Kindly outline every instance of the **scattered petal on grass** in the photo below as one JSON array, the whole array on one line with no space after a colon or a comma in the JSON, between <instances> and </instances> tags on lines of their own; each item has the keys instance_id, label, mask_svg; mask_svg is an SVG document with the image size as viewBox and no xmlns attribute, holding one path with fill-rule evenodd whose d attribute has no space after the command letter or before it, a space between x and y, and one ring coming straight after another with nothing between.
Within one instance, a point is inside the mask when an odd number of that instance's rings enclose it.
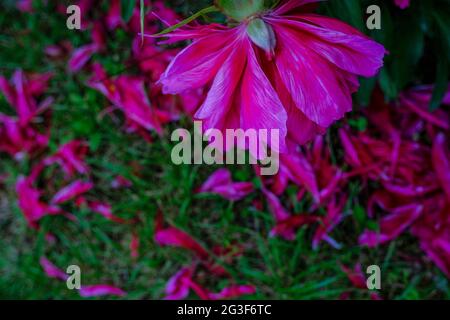
<instances>
[{"instance_id":1,"label":"scattered petal on grass","mask_svg":"<svg viewBox=\"0 0 450 320\"><path fill-rule=\"evenodd\" d=\"M94 186L93 183L89 182L85 182L80 180L78 180L65 187L55 194L51 202L54 204L61 204L70 200L76 199L78 197L86 193L91 190Z\"/></svg>"},{"instance_id":2,"label":"scattered petal on grass","mask_svg":"<svg viewBox=\"0 0 450 320\"><path fill-rule=\"evenodd\" d=\"M210 299L215 300L231 299L235 299L241 297L245 295L251 295L255 293L256 291L255 287L250 285L234 285L223 289L223 290L218 293L210 293L209 295Z\"/></svg>"},{"instance_id":3,"label":"scattered petal on grass","mask_svg":"<svg viewBox=\"0 0 450 320\"><path fill-rule=\"evenodd\" d=\"M395 209L391 214L383 218L380 222L380 231L375 231L367 230L360 236L359 241L360 245L365 245L369 247L374 247L392 240L399 236L404 231L420 216L423 210L423 206L415 204Z\"/></svg>"},{"instance_id":4,"label":"scattered petal on grass","mask_svg":"<svg viewBox=\"0 0 450 320\"><path fill-rule=\"evenodd\" d=\"M233 182L230 171L226 169L219 169L212 174L199 189L198 193L212 193L220 195L225 198L231 201L237 201L242 199L254 191L253 183L249 182Z\"/></svg>"},{"instance_id":5,"label":"scattered petal on grass","mask_svg":"<svg viewBox=\"0 0 450 320\"><path fill-rule=\"evenodd\" d=\"M98 285L82 286L79 291L80 296L85 298L94 297L109 296L113 296L124 297L126 294L126 292L119 288L109 285L105 285L102 284Z\"/></svg>"},{"instance_id":6,"label":"scattered petal on grass","mask_svg":"<svg viewBox=\"0 0 450 320\"><path fill-rule=\"evenodd\" d=\"M45 257L41 257L40 259L40 263L45 272L48 277L58 279L63 281L67 280L68 276L67 274L57 267Z\"/></svg>"}]
</instances>

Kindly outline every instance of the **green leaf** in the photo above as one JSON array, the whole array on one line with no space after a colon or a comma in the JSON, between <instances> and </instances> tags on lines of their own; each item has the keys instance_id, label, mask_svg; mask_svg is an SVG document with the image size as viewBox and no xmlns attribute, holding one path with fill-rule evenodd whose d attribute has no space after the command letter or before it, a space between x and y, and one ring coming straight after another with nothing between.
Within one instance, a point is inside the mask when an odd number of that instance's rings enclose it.
<instances>
[{"instance_id":1,"label":"green leaf","mask_svg":"<svg viewBox=\"0 0 450 320\"><path fill-rule=\"evenodd\" d=\"M387 68L383 68L380 73L379 80L380 86L387 100L391 100L396 98L397 94L397 91L395 83L389 74L387 70Z\"/></svg>"},{"instance_id":2,"label":"green leaf","mask_svg":"<svg viewBox=\"0 0 450 320\"><path fill-rule=\"evenodd\" d=\"M367 215L365 210L362 206L358 205L356 205L353 210L353 215L359 225L360 226L364 226L367 219Z\"/></svg>"},{"instance_id":3,"label":"green leaf","mask_svg":"<svg viewBox=\"0 0 450 320\"><path fill-rule=\"evenodd\" d=\"M364 78L360 79L360 89L359 89L357 94L357 98L360 104L365 107L369 105L372 95L372 93L374 89L377 82L377 78L375 77L371 77L373 78Z\"/></svg>"},{"instance_id":4,"label":"green leaf","mask_svg":"<svg viewBox=\"0 0 450 320\"><path fill-rule=\"evenodd\" d=\"M402 19L399 21L395 37L395 43L394 47L391 51L392 65L390 70L394 80L398 92L404 90L409 81L413 80L415 68L417 65L424 52L424 48L425 38L420 26L420 22L417 20L411 20L409 16L408 19Z\"/></svg>"},{"instance_id":5,"label":"green leaf","mask_svg":"<svg viewBox=\"0 0 450 320\"><path fill-rule=\"evenodd\" d=\"M259 48L263 49L266 53L273 52L275 48L276 44L276 38L273 30L271 26L263 21L262 19L258 18L254 19L248 24L247 29L247 33L250 38L254 44L256 44Z\"/></svg>"},{"instance_id":6,"label":"green leaf","mask_svg":"<svg viewBox=\"0 0 450 320\"><path fill-rule=\"evenodd\" d=\"M136 0L121 0L121 5L122 17L125 22L128 23L131 18L133 14L133 10L134 10L136 4Z\"/></svg>"},{"instance_id":7,"label":"green leaf","mask_svg":"<svg viewBox=\"0 0 450 320\"><path fill-rule=\"evenodd\" d=\"M159 33L153 35L151 35L155 37L164 35L169 33L193 21L199 17L210 13L217 12L220 10L214 6L210 6L201 10L190 17L171 27L166 29L163 31Z\"/></svg>"},{"instance_id":8,"label":"green leaf","mask_svg":"<svg viewBox=\"0 0 450 320\"><path fill-rule=\"evenodd\" d=\"M435 85L430 106L430 111L434 111L439 108L446 93L448 88L449 83L448 78L449 80L449 65L448 61L445 57L441 57L438 62L437 67L437 71Z\"/></svg>"}]
</instances>

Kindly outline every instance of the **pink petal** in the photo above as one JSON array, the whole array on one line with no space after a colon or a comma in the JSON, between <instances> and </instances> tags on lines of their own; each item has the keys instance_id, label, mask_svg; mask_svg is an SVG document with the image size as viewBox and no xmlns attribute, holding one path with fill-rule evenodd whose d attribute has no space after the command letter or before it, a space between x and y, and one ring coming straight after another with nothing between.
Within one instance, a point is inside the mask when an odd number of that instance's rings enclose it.
<instances>
[{"instance_id":1,"label":"pink petal","mask_svg":"<svg viewBox=\"0 0 450 320\"><path fill-rule=\"evenodd\" d=\"M393 211L393 213L387 216L380 221L380 229L379 233L376 231L367 230L359 237L359 245L365 245L369 247L373 247L391 241L397 237L410 226L413 222L419 218L423 210L423 206L414 204L398 208Z\"/></svg>"},{"instance_id":2,"label":"pink petal","mask_svg":"<svg viewBox=\"0 0 450 320\"><path fill-rule=\"evenodd\" d=\"M165 300L181 300L186 298L189 294L191 277L192 277L192 272L190 268L183 268L173 276L169 280L166 286L166 295Z\"/></svg>"},{"instance_id":3,"label":"pink petal","mask_svg":"<svg viewBox=\"0 0 450 320\"><path fill-rule=\"evenodd\" d=\"M122 20L121 9L121 1L119 0L112 0L110 6L110 8L107 14L106 19L106 23L108 27L109 30L113 30L120 26L123 22Z\"/></svg>"},{"instance_id":4,"label":"pink petal","mask_svg":"<svg viewBox=\"0 0 450 320\"><path fill-rule=\"evenodd\" d=\"M86 193L92 189L94 185L90 182L86 182L79 180L78 180L65 187L58 192L56 193L51 202L54 204L60 204L68 201L78 197Z\"/></svg>"},{"instance_id":5,"label":"pink petal","mask_svg":"<svg viewBox=\"0 0 450 320\"><path fill-rule=\"evenodd\" d=\"M402 9L406 9L410 4L410 0L395 0L395 4L400 8Z\"/></svg>"},{"instance_id":6,"label":"pink petal","mask_svg":"<svg viewBox=\"0 0 450 320\"><path fill-rule=\"evenodd\" d=\"M369 77L374 76L383 65L383 58L386 53L385 48L363 34L359 31L340 21L332 18L309 14L298 15L298 19L280 19L279 23L297 32L297 36L306 44L308 48L339 68L353 74Z\"/></svg>"},{"instance_id":7,"label":"pink petal","mask_svg":"<svg viewBox=\"0 0 450 320\"><path fill-rule=\"evenodd\" d=\"M218 293L210 293L209 295L210 299L214 300L229 299L235 299L240 297L244 295L251 295L255 293L256 291L255 287L250 285L232 285L234 286L227 287Z\"/></svg>"},{"instance_id":8,"label":"pink petal","mask_svg":"<svg viewBox=\"0 0 450 320\"><path fill-rule=\"evenodd\" d=\"M277 222L280 222L290 218L291 214L287 211L284 208L276 195L275 195L266 189L264 187L262 190L267 200L269 208L271 212L275 218Z\"/></svg>"},{"instance_id":9,"label":"pink petal","mask_svg":"<svg viewBox=\"0 0 450 320\"><path fill-rule=\"evenodd\" d=\"M275 129L279 131L279 145L271 145L270 140L263 141L266 145L270 145L273 151L278 152L286 152L285 139L287 135L287 129L286 125L287 119L287 114L275 90L267 77L263 71L258 61L253 47L249 44L247 53L248 57L247 64L242 80L241 91L241 111L240 115L241 125L243 130L252 129L260 130L261 129L267 129L270 137L271 130ZM261 158L256 150L250 150L253 156L257 157L257 160ZM258 146L260 148L265 146Z\"/></svg>"},{"instance_id":10,"label":"pink petal","mask_svg":"<svg viewBox=\"0 0 450 320\"><path fill-rule=\"evenodd\" d=\"M273 26L278 37L278 50L275 61L282 80L296 105L305 115L306 117L322 127L327 127L336 120L342 118L345 113L350 111L352 107L352 102L351 95L352 91L347 81L345 72L333 66L323 58L307 47L305 43L295 40L301 37L289 28L275 22Z\"/></svg>"},{"instance_id":11,"label":"pink petal","mask_svg":"<svg viewBox=\"0 0 450 320\"><path fill-rule=\"evenodd\" d=\"M119 288L113 286L100 284L101 285L98 285L82 286L79 291L80 296L83 297L88 298L86 297L91 297L108 296L106 295L122 297L126 295L126 292Z\"/></svg>"},{"instance_id":12,"label":"pink petal","mask_svg":"<svg viewBox=\"0 0 450 320\"><path fill-rule=\"evenodd\" d=\"M28 82L24 74L21 70L17 70L12 77L12 81L15 87L16 93L16 105L17 111L21 124L23 125L29 122L32 117L34 116L37 109L36 101L34 100L29 91Z\"/></svg>"},{"instance_id":13,"label":"pink petal","mask_svg":"<svg viewBox=\"0 0 450 320\"><path fill-rule=\"evenodd\" d=\"M16 4L16 6L20 11L25 12L32 12L33 10L33 0L18 0Z\"/></svg>"},{"instance_id":14,"label":"pink petal","mask_svg":"<svg viewBox=\"0 0 450 320\"><path fill-rule=\"evenodd\" d=\"M41 257L40 259L40 263L41 265L48 277L57 279L65 281L68 277L68 275L58 268L51 262L46 258L45 257Z\"/></svg>"},{"instance_id":15,"label":"pink petal","mask_svg":"<svg viewBox=\"0 0 450 320\"><path fill-rule=\"evenodd\" d=\"M304 186L313 196L319 202L319 193L316 175L311 165L307 159L300 153L294 154L284 154L280 156L280 160L282 164L288 168L289 172L290 179L300 186Z\"/></svg>"},{"instance_id":16,"label":"pink petal","mask_svg":"<svg viewBox=\"0 0 450 320\"><path fill-rule=\"evenodd\" d=\"M173 246L183 248L191 251L196 254L201 258L207 258L209 255L205 249L195 240L189 235L183 231L174 227L169 227L169 228L157 230L155 234L154 238L157 243L162 246Z\"/></svg>"},{"instance_id":17,"label":"pink petal","mask_svg":"<svg viewBox=\"0 0 450 320\"><path fill-rule=\"evenodd\" d=\"M67 143L60 147L56 153L52 156L46 159L46 164L49 165L55 162L59 163L65 173L67 178L73 177L75 173L86 174L90 171L89 166L85 163L85 158L89 149L86 143L82 141L78 140L74 140Z\"/></svg>"},{"instance_id":18,"label":"pink petal","mask_svg":"<svg viewBox=\"0 0 450 320\"><path fill-rule=\"evenodd\" d=\"M362 289L367 289L366 278L362 270L361 264L356 264L353 270L343 265L342 264L341 268L346 274L348 278L355 288Z\"/></svg>"},{"instance_id":19,"label":"pink petal","mask_svg":"<svg viewBox=\"0 0 450 320\"><path fill-rule=\"evenodd\" d=\"M288 1L284 1L284 3L277 8L275 10L275 14L278 15L282 15L287 13L299 7L309 4L317 2L326 1L324 0L286 0Z\"/></svg>"},{"instance_id":20,"label":"pink petal","mask_svg":"<svg viewBox=\"0 0 450 320\"><path fill-rule=\"evenodd\" d=\"M30 226L37 229L38 225L37 222L42 218L47 215L52 214L58 214L62 212L56 207L49 206L41 200L41 192L37 189L32 186L33 181L28 178L21 176L18 180L16 186L16 191L18 196L18 200L19 206L25 217Z\"/></svg>"},{"instance_id":21,"label":"pink petal","mask_svg":"<svg viewBox=\"0 0 450 320\"><path fill-rule=\"evenodd\" d=\"M313 249L317 249L321 241L327 241L330 245L336 249L340 249L340 245L332 238L329 235L338 224L340 224L344 217L343 212L346 201L346 197L342 197L338 203L334 200L328 204L327 209L327 216L319 218L320 222L318 227L314 235L312 245Z\"/></svg>"},{"instance_id":22,"label":"pink petal","mask_svg":"<svg viewBox=\"0 0 450 320\"><path fill-rule=\"evenodd\" d=\"M220 195L225 198L231 201L236 201L240 200L248 195L254 191L254 187L252 183L248 182L233 182L231 177L231 173L226 169L219 169L210 176L207 180L200 188L198 192L201 193L212 193Z\"/></svg>"},{"instance_id":23,"label":"pink petal","mask_svg":"<svg viewBox=\"0 0 450 320\"><path fill-rule=\"evenodd\" d=\"M433 144L432 153L432 157L434 169L437 177L439 181L447 196L447 199L450 204L450 154L448 150L448 143L446 138L444 134L440 132L436 137Z\"/></svg>"},{"instance_id":24,"label":"pink petal","mask_svg":"<svg viewBox=\"0 0 450 320\"><path fill-rule=\"evenodd\" d=\"M357 150L353 144L350 137L345 129L340 129L339 132L339 136L345 152L347 162L351 165L357 167L361 166L361 162L359 158Z\"/></svg>"},{"instance_id":25,"label":"pink petal","mask_svg":"<svg viewBox=\"0 0 450 320\"><path fill-rule=\"evenodd\" d=\"M305 225L309 225L319 221L318 217L310 215L304 214L299 215L295 215L288 218L284 220L278 222L274 228L270 231L270 236L279 236L289 241L295 240L296 230Z\"/></svg>"},{"instance_id":26,"label":"pink petal","mask_svg":"<svg viewBox=\"0 0 450 320\"><path fill-rule=\"evenodd\" d=\"M111 183L111 187L114 189L130 188L133 185L131 181L120 175L116 177L115 177L113 181Z\"/></svg>"},{"instance_id":27,"label":"pink petal","mask_svg":"<svg viewBox=\"0 0 450 320\"><path fill-rule=\"evenodd\" d=\"M207 36L203 35L197 39L189 46L179 53L172 61L160 80L165 94L177 94L187 90L199 88L208 83L216 74L229 54L231 48L234 43L235 31L230 31L216 30L211 27Z\"/></svg>"},{"instance_id":28,"label":"pink petal","mask_svg":"<svg viewBox=\"0 0 450 320\"><path fill-rule=\"evenodd\" d=\"M112 213L112 208L110 204L99 202L90 202L88 206L93 211L103 216L107 219L117 223L124 224L127 222L126 220L116 216Z\"/></svg>"},{"instance_id":29,"label":"pink petal","mask_svg":"<svg viewBox=\"0 0 450 320\"><path fill-rule=\"evenodd\" d=\"M72 56L69 61L69 71L73 73L79 72L87 63L91 58L98 50L98 46L95 44L89 44L91 45L86 45L79 48L75 50Z\"/></svg>"},{"instance_id":30,"label":"pink petal","mask_svg":"<svg viewBox=\"0 0 450 320\"><path fill-rule=\"evenodd\" d=\"M131 239L130 245L131 257L134 258L138 258L139 256L139 252L140 240L138 235L134 234L132 236L132 241Z\"/></svg>"},{"instance_id":31,"label":"pink petal","mask_svg":"<svg viewBox=\"0 0 450 320\"><path fill-rule=\"evenodd\" d=\"M28 90L30 94L36 97L41 95L46 91L48 87L48 83L53 76L53 73L49 72L41 74L35 74L31 75L28 79Z\"/></svg>"}]
</instances>

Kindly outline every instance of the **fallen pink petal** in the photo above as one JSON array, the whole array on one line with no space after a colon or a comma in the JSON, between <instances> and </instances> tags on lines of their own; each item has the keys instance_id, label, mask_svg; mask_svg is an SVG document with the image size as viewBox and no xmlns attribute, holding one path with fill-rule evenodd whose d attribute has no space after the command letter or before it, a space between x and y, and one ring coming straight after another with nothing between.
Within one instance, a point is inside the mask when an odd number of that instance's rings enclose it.
<instances>
[{"instance_id":1,"label":"fallen pink petal","mask_svg":"<svg viewBox=\"0 0 450 320\"><path fill-rule=\"evenodd\" d=\"M83 286L79 289L79 293L81 297L89 298L90 297L112 296L115 296L122 297L126 295L126 292L119 288L109 285L92 285L88 286Z\"/></svg>"}]
</instances>

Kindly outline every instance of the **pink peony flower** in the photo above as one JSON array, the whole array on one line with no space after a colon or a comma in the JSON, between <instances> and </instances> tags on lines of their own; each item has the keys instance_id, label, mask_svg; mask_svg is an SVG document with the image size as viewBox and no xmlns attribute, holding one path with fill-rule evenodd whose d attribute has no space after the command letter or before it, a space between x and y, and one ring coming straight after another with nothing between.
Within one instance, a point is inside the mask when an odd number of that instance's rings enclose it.
<instances>
[{"instance_id":1,"label":"pink peony flower","mask_svg":"<svg viewBox=\"0 0 450 320\"><path fill-rule=\"evenodd\" d=\"M204 103L195 114L195 118L203 121L206 128L224 129L280 129L280 151L287 151L286 138L304 144L352 109L351 95L358 87L358 76L373 77L382 65L386 51L383 47L351 27L337 20L308 13L296 13L292 10L314 1L306 0L283 1L278 8L247 17L237 26L231 28L215 24L182 28L168 34L169 42L192 39L193 43L177 55L160 79L165 94L176 94L210 85L210 90ZM257 150L249 150L256 156Z\"/></svg>"}]
</instances>

